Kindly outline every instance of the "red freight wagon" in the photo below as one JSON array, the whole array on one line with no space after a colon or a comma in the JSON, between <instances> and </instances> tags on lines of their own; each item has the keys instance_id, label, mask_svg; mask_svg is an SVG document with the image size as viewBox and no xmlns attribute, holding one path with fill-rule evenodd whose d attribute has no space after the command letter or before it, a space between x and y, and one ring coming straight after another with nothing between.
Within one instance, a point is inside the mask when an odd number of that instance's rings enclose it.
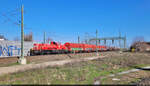
<instances>
[{"instance_id":1,"label":"red freight wagon","mask_svg":"<svg viewBox=\"0 0 150 86\"><path fill-rule=\"evenodd\" d=\"M89 52L94 51L95 50L95 46L93 45L88 44L84 44L84 51Z\"/></svg>"},{"instance_id":2,"label":"red freight wagon","mask_svg":"<svg viewBox=\"0 0 150 86\"><path fill-rule=\"evenodd\" d=\"M100 48L101 51L106 51L107 49L107 47L105 46L101 46L101 50Z\"/></svg>"}]
</instances>

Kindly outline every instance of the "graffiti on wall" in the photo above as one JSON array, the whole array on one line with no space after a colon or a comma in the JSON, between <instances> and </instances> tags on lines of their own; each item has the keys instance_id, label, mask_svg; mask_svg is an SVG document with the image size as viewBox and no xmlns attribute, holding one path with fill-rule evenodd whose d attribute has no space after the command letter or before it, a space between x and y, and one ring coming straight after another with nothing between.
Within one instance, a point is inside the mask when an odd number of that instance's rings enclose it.
<instances>
[{"instance_id":1,"label":"graffiti on wall","mask_svg":"<svg viewBox=\"0 0 150 86\"><path fill-rule=\"evenodd\" d=\"M0 56L9 56L20 55L21 48L19 48L16 46L11 45L7 46L1 46L0 44Z\"/></svg>"}]
</instances>

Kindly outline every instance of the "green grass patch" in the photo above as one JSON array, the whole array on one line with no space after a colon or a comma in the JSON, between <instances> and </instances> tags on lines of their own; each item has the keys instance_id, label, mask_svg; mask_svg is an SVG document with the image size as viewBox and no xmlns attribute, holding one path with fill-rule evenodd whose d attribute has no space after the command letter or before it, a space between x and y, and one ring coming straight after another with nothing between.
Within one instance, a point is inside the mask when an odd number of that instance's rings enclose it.
<instances>
[{"instance_id":1,"label":"green grass patch","mask_svg":"<svg viewBox=\"0 0 150 86\"><path fill-rule=\"evenodd\" d=\"M105 76L107 75L116 73L121 72L125 70L124 68L117 69L113 69L108 71L109 65L105 64L100 65L100 64L94 61L87 61L89 62L79 63L83 65L81 66L79 66L79 64L71 66L67 65L63 67L55 67L51 68L51 67L43 69L37 69L24 72L18 73L16 73L8 75L1 77L0 78L2 78L5 80L0 80L0 84L3 84L7 82L10 84L21 84L26 83L33 84L34 83L38 84L43 83L60 84L93 84L95 78L98 77ZM17 79L13 81L8 79L9 78L10 78ZM7 79L5 78L6 76L7 78Z\"/></svg>"}]
</instances>

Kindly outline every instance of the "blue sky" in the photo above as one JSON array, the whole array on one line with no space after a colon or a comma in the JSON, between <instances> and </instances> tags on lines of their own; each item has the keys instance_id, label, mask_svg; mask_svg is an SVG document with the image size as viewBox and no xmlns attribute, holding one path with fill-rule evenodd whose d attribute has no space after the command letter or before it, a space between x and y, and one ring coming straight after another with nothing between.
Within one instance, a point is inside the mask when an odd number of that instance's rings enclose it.
<instances>
[{"instance_id":1,"label":"blue sky","mask_svg":"<svg viewBox=\"0 0 150 86\"><path fill-rule=\"evenodd\" d=\"M48 36L52 37L54 40L62 42L66 42L68 41L73 42L77 42L77 35L81 36L81 40L85 35L85 33L89 33L89 35L94 37L96 29L98 29L99 33L99 37L109 37L118 36L118 32L120 29L122 36L126 35L127 37L127 43L129 44L131 43L133 38L137 36L144 36L146 41L150 41L149 35L150 31L150 0L22 0L24 7L25 12L24 15L25 33L28 33L32 31L34 36L34 40L38 41L42 41L43 39L43 32L46 31ZM0 33L5 35L9 40L13 40L16 36L20 36L20 27L12 23L19 21L16 19L20 19L20 15L19 11L12 11L14 10L20 6L21 2L20 0L0 0ZM5 22L8 18L1 15L6 14L12 21ZM13 15L10 14L15 13L16 15L11 16Z\"/></svg>"}]
</instances>

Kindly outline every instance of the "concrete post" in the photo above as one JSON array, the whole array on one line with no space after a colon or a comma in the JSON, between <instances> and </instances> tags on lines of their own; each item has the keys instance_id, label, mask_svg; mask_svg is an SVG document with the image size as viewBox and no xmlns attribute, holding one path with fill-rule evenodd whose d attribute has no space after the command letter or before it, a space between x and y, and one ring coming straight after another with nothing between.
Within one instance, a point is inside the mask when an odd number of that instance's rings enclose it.
<instances>
[{"instance_id":1,"label":"concrete post","mask_svg":"<svg viewBox=\"0 0 150 86\"><path fill-rule=\"evenodd\" d=\"M23 10L24 6L22 4L21 11L21 57L20 57L18 62L21 64L26 64L26 58L24 58L24 30L23 26L24 28L23 23Z\"/></svg>"}]
</instances>

